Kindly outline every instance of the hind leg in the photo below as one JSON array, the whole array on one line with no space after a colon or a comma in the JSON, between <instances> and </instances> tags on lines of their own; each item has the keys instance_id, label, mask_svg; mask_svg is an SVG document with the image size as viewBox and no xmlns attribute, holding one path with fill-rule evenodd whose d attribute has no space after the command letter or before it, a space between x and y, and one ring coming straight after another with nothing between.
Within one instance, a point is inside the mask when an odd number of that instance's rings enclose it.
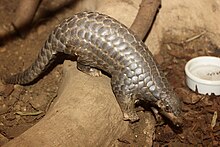
<instances>
[{"instance_id":1,"label":"hind leg","mask_svg":"<svg viewBox=\"0 0 220 147\"><path fill-rule=\"evenodd\" d=\"M132 96L117 95L116 98L119 105L123 114L123 119L125 120L129 120L131 122L135 122L139 120L139 118L135 110L135 101L132 97Z\"/></svg>"},{"instance_id":2,"label":"hind leg","mask_svg":"<svg viewBox=\"0 0 220 147\"><path fill-rule=\"evenodd\" d=\"M125 120L129 120L130 122L134 122L138 120L139 120L139 118L135 110L135 102L136 98L135 95L131 94L132 93L127 94L124 92L122 87L118 82L114 82L114 79L112 79L112 88L114 93L116 97L116 99L120 107L123 114L123 119Z\"/></svg>"},{"instance_id":3,"label":"hind leg","mask_svg":"<svg viewBox=\"0 0 220 147\"><path fill-rule=\"evenodd\" d=\"M96 77L101 76L102 72L101 74L101 71L95 68L90 67L89 65L85 65L82 63L77 61L77 68L81 71L89 75L94 76Z\"/></svg>"}]
</instances>

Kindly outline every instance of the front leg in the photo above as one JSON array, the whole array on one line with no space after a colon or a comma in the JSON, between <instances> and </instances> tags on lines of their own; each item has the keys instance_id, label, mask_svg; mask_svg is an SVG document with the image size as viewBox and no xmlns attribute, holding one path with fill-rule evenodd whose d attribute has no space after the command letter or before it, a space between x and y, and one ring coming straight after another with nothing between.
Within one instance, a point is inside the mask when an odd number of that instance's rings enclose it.
<instances>
[{"instance_id":1,"label":"front leg","mask_svg":"<svg viewBox=\"0 0 220 147\"><path fill-rule=\"evenodd\" d=\"M81 71L89 75L93 76L98 77L102 75L101 71L95 68L90 67L89 65L85 65L82 63L78 61L77 62L77 68Z\"/></svg>"}]
</instances>

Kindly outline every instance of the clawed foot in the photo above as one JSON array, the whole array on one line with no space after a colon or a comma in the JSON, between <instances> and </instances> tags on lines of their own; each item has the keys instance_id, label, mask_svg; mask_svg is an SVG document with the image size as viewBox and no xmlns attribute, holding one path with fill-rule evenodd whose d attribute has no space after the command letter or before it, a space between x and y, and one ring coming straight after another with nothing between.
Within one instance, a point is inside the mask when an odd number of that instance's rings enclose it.
<instances>
[{"instance_id":1,"label":"clawed foot","mask_svg":"<svg viewBox=\"0 0 220 147\"><path fill-rule=\"evenodd\" d=\"M138 114L137 116L136 112L128 112L130 113L126 113L122 114L124 115L124 118L122 118L126 121L130 121L132 123L138 121L139 119Z\"/></svg>"},{"instance_id":2,"label":"clawed foot","mask_svg":"<svg viewBox=\"0 0 220 147\"><path fill-rule=\"evenodd\" d=\"M77 68L81 71L89 75L93 76L98 77L102 75L101 71L95 68L91 67L87 65L82 64L79 62L77 62Z\"/></svg>"},{"instance_id":3,"label":"clawed foot","mask_svg":"<svg viewBox=\"0 0 220 147\"><path fill-rule=\"evenodd\" d=\"M92 76L97 77L101 76L102 74L100 70L94 68L90 68L90 70L86 73Z\"/></svg>"}]
</instances>

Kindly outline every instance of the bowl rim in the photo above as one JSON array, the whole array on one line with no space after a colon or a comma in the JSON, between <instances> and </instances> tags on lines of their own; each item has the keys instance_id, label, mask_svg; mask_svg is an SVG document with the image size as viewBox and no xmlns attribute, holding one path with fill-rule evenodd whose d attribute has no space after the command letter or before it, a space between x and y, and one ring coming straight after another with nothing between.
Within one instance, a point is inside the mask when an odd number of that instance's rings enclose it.
<instances>
[{"instance_id":1,"label":"bowl rim","mask_svg":"<svg viewBox=\"0 0 220 147\"><path fill-rule=\"evenodd\" d=\"M198 57L193 58L186 63L185 68L185 72L187 77L193 80L198 83L209 85L211 85L220 86L220 80L213 81L202 79L192 74L189 70L190 66L194 63L199 60L203 61L208 59L211 60L215 61L218 60L220 66L220 58L213 56L200 56ZM216 63L215 64L216 66Z\"/></svg>"}]
</instances>

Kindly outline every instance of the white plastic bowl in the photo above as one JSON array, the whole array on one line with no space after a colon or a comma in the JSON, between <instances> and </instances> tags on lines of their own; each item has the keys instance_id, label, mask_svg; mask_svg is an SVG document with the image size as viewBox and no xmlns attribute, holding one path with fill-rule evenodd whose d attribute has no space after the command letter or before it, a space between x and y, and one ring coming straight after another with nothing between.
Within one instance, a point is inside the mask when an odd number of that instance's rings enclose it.
<instances>
[{"instance_id":1,"label":"white plastic bowl","mask_svg":"<svg viewBox=\"0 0 220 147\"><path fill-rule=\"evenodd\" d=\"M187 63L185 67L186 79L186 83L191 90L196 91L201 94L206 94L211 95L212 93L216 95L220 95L220 58L216 57L208 56L200 56L202 57L198 57L194 58L187 62Z\"/></svg>"}]
</instances>

